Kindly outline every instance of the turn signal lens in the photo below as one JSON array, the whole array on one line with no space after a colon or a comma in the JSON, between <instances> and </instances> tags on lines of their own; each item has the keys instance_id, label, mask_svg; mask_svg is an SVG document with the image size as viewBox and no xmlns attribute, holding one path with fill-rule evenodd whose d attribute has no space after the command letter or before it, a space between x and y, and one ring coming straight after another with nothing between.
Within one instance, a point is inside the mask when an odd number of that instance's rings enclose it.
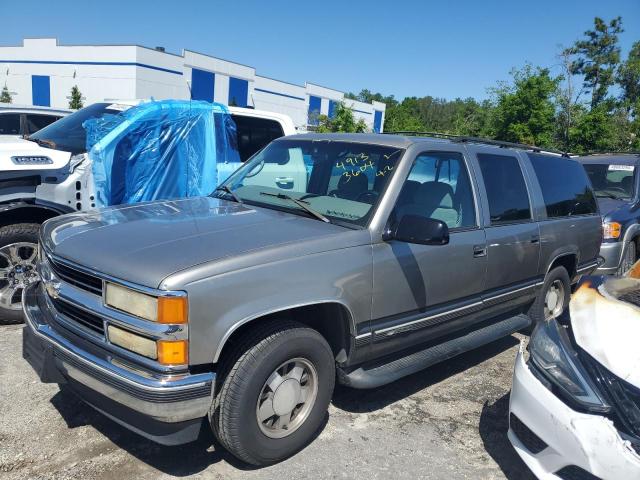
<instances>
[{"instance_id":1,"label":"turn signal lens","mask_svg":"<svg viewBox=\"0 0 640 480\"><path fill-rule=\"evenodd\" d=\"M157 343L157 359L160 364L165 365L182 365L188 363L188 341L186 340L171 341L159 340Z\"/></svg>"},{"instance_id":2,"label":"turn signal lens","mask_svg":"<svg viewBox=\"0 0 640 480\"><path fill-rule=\"evenodd\" d=\"M158 299L157 322L165 324L183 324L188 322L188 306L186 297L159 297Z\"/></svg>"},{"instance_id":3,"label":"turn signal lens","mask_svg":"<svg viewBox=\"0 0 640 480\"><path fill-rule=\"evenodd\" d=\"M617 222L604 222L603 225L603 235L604 239L616 239L620 237L622 230L622 225Z\"/></svg>"}]
</instances>

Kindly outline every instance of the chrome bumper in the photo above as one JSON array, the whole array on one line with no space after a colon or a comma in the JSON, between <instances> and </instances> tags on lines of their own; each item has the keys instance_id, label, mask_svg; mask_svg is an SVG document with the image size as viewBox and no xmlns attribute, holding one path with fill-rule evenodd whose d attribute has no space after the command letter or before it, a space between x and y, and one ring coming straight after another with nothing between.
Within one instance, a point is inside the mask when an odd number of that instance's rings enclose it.
<instances>
[{"instance_id":1,"label":"chrome bumper","mask_svg":"<svg viewBox=\"0 0 640 480\"><path fill-rule=\"evenodd\" d=\"M81 387L78 392L83 399L116 421L137 432L161 443L176 443L162 441L135 425L144 424L145 420L165 424L181 424L206 417L212 404L215 380L215 372L193 374L165 375L139 370L120 361L110 353L80 338L73 342L54 328L51 313L47 310L43 290L38 282L24 290L22 302L25 318L23 355L38 373L43 382L70 383ZM129 420L132 415L137 417L133 423Z\"/></svg>"},{"instance_id":2,"label":"chrome bumper","mask_svg":"<svg viewBox=\"0 0 640 480\"><path fill-rule=\"evenodd\" d=\"M602 243L599 254L604 260L604 264L599 267L595 273L598 274L616 274L622 260L623 253L624 241L618 241L620 242Z\"/></svg>"}]
</instances>

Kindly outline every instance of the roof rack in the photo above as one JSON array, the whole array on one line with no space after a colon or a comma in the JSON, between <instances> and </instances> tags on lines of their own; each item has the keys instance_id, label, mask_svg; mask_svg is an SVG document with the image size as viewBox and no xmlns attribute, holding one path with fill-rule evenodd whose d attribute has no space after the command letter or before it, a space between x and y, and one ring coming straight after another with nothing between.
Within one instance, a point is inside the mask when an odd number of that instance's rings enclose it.
<instances>
[{"instance_id":1,"label":"roof rack","mask_svg":"<svg viewBox=\"0 0 640 480\"><path fill-rule=\"evenodd\" d=\"M578 156L585 157L583 156L604 155L640 155L640 151L592 151L594 152L589 152L582 154Z\"/></svg>"},{"instance_id":2,"label":"roof rack","mask_svg":"<svg viewBox=\"0 0 640 480\"><path fill-rule=\"evenodd\" d=\"M467 143L478 143L498 146L501 148L515 148L532 151L536 153L549 153L558 154L564 157L571 158L568 152L539 147L531 145L488 139L479 137L459 135L434 132L408 131L394 131L392 132L383 132L386 134L391 134L411 136L422 136L440 138L451 140L452 142Z\"/></svg>"}]
</instances>

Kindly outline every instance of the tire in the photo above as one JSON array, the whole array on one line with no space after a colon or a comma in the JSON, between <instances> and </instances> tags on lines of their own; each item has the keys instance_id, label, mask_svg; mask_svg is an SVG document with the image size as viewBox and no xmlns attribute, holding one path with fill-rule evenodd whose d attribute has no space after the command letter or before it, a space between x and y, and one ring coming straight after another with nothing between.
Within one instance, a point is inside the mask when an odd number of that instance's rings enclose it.
<instances>
[{"instance_id":1,"label":"tire","mask_svg":"<svg viewBox=\"0 0 640 480\"><path fill-rule=\"evenodd\" d=\"M623 252L623 256L619 267L616 273L617 276L624 276L632 268L636 261L637 257L637 248L636 243L633 239L624 246Z\"/></svg>"},{"instance_id":2,"label":"tire","mask_svg":"<svg viewBox=\"0 0 640 480\"><path fill-rule=\"evenodd\" d=\"M550 271L545 278L543 286L529 310L528 314L532 321L531 330L539 323L550 318L559 318L568 306L571 292L569 275L565 267L559 266ZM548 313L547 295L552 287L556 287L560 284L563 291L557 300L562 302L561 306L555 308L553 313L550 317Z\"/></svg>"},{"instance_id":3,"label":"tire","mask_svg":"<svg viewBox=\"0 0 640 480\"><path fill-rule=\"evenodd\" d=\"M24 321L20 298L22 290L26 285L37 279L35 272L35 264L37 249L39 224L25 223L11 225L0 228L0 324L9 324L20 323ZM18 277L15 276L18 268L19 270Z\"/></svg>"},{"instance_id":4,"label":"tire","mask_svg":"<svg viewBox=\"0 0 640 480\"><path fill-rule=\"evenodd\" d=\"M287 458L300 450L312 440L326 418L335 383L335 363L330 346L318 332L295 322L284 320L278 320L256 328L238 340L233 350L221 361L219 390L210 415L210 420L215 436L223 447L240 460L255 466L265 466ZM277 414L262 421L258 417L269 400L270 394L272 410L276 410L276 404L285 412L291 405L296 404L291 413ZM287 389L291 384L305 392L307 402L300 404L296 403L301 397ZM295 386L295 372L299 365L304 366L299 383ZM286 418L290 419L289 428L285 430L277 425ZM286 369L290 363L295 367L285 376ZM279 385L272 392L270 384ZM315 397L311 400L315 383Z\"/></svg>"}]
</instances>

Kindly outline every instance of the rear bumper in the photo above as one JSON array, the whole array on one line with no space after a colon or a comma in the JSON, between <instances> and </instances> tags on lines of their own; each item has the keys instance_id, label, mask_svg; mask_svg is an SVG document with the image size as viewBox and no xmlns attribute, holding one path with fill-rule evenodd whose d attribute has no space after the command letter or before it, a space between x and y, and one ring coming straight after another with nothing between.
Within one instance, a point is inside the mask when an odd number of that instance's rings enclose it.
<instances>
[{"instance_id":1,"label":"rear bumper","mask_svg":"<svg viewBox=\"0 0 640 480\"><path fill-rule=\"evenodd\" d=\"M23 303L25 322L23 334L23 356L38 374L42 382L68 384L82 399L120 424L156 442L168 445L180 444L195 440L198 436L203 419L207 416L212 403L215 378L215 373L168 375L159 375L131 367L87 342L72 342L55 329L51 313L47 310L39 284L35 284L24 290Z\"/></svg>"},{"instance_id":2,"label":"rear bumper","mask_svg":"<svg viewBox=\"0 0 640 480\"><path fill-rule=\"evenodd\" d=\"M527 465L539 479L558 480L575 477L562 477L558 473L565 469L575 472L582 470L604 480L609 480L640 478L640 456L633 450L628 441L623 440L611 421L602 416L581 413L573 410L561 401L536 378L525 363L520 350L516 359L510 403L510 413L516 416L543 444L538 446L535 451L530 450L517 435L514 429L514 425L510 425L508 436L516 451Z\"/></svg>"},{"instance_id":3,"label":"rear bumper","mask_svg":"<svg viewBox=\"0 0 640 480\"><path fill-rule=\"evenodd\" d=\"M596 274L615 274L618 269L619 268L623 253L624 241L618 241L620 242L606 243L602 243L599 255L604 259L604 263L597 269Z\"/></svg>"}]
</instances>

